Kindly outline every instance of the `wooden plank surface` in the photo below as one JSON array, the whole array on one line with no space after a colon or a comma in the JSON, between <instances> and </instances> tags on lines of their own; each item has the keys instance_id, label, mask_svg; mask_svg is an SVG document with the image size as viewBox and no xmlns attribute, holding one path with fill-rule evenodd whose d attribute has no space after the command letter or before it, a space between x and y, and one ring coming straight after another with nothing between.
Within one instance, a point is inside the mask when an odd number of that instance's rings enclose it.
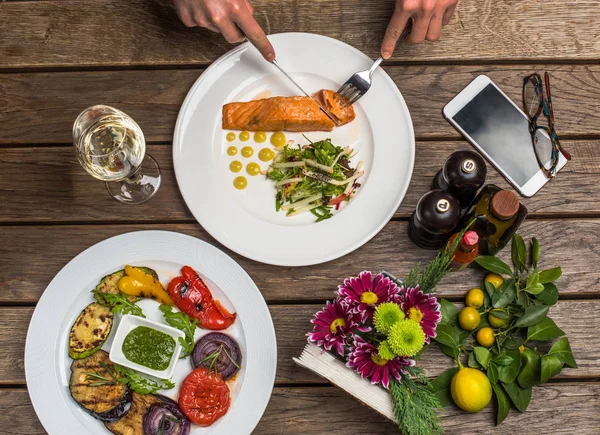
<instances>
[{"instance_id":1,"label":"wooden plank surface","mask_svg":"<svg viewBox=\"0 0 600 435\"><path fill-rule=\"evenodd\" d=\"M168 0L87 0L54 0L41 2L1 2L0 7L0 28L3 32L0 42L0 68L126 65L204 65L213 61L231 47L219 36L203 30L185 28L178 20ZM394 60L425 61L544 60L548 59L595 60L600 57L600 48L596 42L600 34L600 8L597 0L582 0L567 2L559 0L533 1L511 0L462 0L452 21L444 30L440 43L407 47L397 50ZM294 0L254 0L255 17L268 33L291 32L295 31L319 33L347 42L374 58L378 55L381 42L394 5L392 0L350 0L343 2L321 0L299 3Z\"/></svg>"},{"instance_id":2,"label":"wooden plank surface","mask_svg":"<svg viewBox=\"0 0 600 435\"><path fill-rule=\"evenodd\" d=\"M4 205L0 211L0 223L117 222L195 221L183 201L177 186L173 167L171 145L149 145L148 151L160 164L164 180L156 197L145 204L127 207L116 201L108 195L104 184L88 175L78 164L73 147L0 148L0 203ZM573 159L560 173L557 177L532 198L521 198L533 217L554 217L569 214L594 217L600 216L600 196L596 181L600 173L600 140L579 140L575 141L563 141L563 145L572 153ZM415 165L410 187L395 217L407 218L413 211L419 198L431 188L432 179L451 153L459 149L471 149L467 142L417 142ZM489 165L487 182L506 188L510 187L493 167Z\"/></svg>"},{"instance_id":3,"label":"wooden plank surface","mask_svg":"<svg viewBox=\"0 0 600 435\"><path fill-rule=\"evenodd\" d=\"M600 368L597 363L600 358L600 338L596 332L600 327L600 321L597 314L600 310L600 300L578 301L568 300L561 301L549 312L556 324L568 335L572 350L578 364L578 369L564 368L560 375L560 379L600 378ZM306 342L306 334L312 327L310 320L316 311L321 309L323 305L312 304L308 305L271 305L270 309L275 327L278 344L278 363L276 384L301 384L326 382L309 371L298 367L291 360L299 356ZM0 327L0 347L2 354L0 361L0 385L25 384L23 356L26 332L33 310L29 307L0 308L0 318L4 319ZM453 365L451 359L442 354L436 346L432 346L425 354L419 364L429 376L436 376Z\"/></svg>"},{"instance_id":4,"label":"wooden plank surface","mask_svg":"<svg viewBox=\"0 0 600 435\"><path fill-rule=\"evenodd\" d=\"M52 278L71 259L89 246L112 236L132 231L151 229L181 232L206 240L223 249L197 225L165 225L49 226L26 226L0 227L0 256L3 266L0 270L0 303L7 304L36 302ZM323 301L330 298L337 286L345 277L358 274L362 270L386 270L402 277L419 262L428 262L436 252L417 248L407 237L407 222L392 221L372 240L356 251L333 262L307 267L296 268L271 266L254 262L225 249L252 277L268 302L287 301ZM557 283L562 297L600 297L600 270L590 266L600 263L600 220L527 220L519 233L528 239L535 236L540 242L542 249L542 267L563 266L563 275ZM438 287L439 293L447 297L460 298L469 288L479 285L484 273L477 267L473 266L461 272L448 274ZM510 263L510 249L501 252L500 257Z\"/></svg>"},{"instance_id":5,"label":"wooden plank surface","mask_svg":"<svg viewBox=\"0 0 600 435\"><path fill-rule=\"evenodd\" d=\"M79 113L88 106L101 103L120 108L130 115L140 124L149 142L171 142L178 112L187 92L203 70L199 69L173 70L93 71L0 74L0 144L19 144L70 143L72 124ZM420 66L389 66L385 69L399 87L409 107L417 138L461 137L441 116L442 107L476 76L486 74L506 92L517 104L521 105L522 77L534 71L550 71L557 130L562 137L600 134L600 111L594 109L600 99L600 65L528 65L444 66L440 65Z\"/></svg>"},{"instance_id":6,"label":"wooden plank surface","mask_svg":"<svg viewBox=\"0 0 600 435\"><path fill-rule=\"evenodd\" d=\"M597 434L600 416L597 410L600 405L600 383L553 383L533 388L533 398L526 413L521 413L511 410L507 419L498 427L493 426L495 419L495 408L493 404L477 414L466 414L454 406L446 408L442 413L442 425L448 434L486 434L490 433L511 435L515 433L528 434L536 433L569 434ZM327 386L304 388L275 388L265 413L253 434L295 434L320 435L324 433L341 435L365 433L376 435L397 433L397 426L336 388ZM0 398L0 435L33 435L46 433L34 412L26 389L3 389Z\"/></svg>"}]
</instances>

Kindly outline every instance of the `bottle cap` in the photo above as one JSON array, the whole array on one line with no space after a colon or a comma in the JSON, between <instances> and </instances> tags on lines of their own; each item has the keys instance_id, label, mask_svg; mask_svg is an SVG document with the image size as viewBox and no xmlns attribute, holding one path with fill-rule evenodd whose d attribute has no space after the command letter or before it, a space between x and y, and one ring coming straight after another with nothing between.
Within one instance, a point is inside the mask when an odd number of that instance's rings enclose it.
<instances>
[{"instance_id":1,"label":"bottle cap","mask_svg":"<svg viewBox=\"0 0 600 435\"><path fill-rule=\"evenodd\" d=\"M478 234L474 231L473 230L469 230L468 232L467 230L463 236L463 242L466 246L471 247L475 246L478 242L479 238Z\"/></svg>"},{"instance_id":2,"label":"bottle cap","mask_svg":"<svg viewBox=\"0 0 600 435\"><path fill-rule=\"evenodd\" d=\"M512 217L518 212L520 204L519 200L517 196L514 192L506 190L501 190L494 195L491 201L491 210L494 215L499 219L504 220L510 219Z\"/></svg>"}]
</instances>

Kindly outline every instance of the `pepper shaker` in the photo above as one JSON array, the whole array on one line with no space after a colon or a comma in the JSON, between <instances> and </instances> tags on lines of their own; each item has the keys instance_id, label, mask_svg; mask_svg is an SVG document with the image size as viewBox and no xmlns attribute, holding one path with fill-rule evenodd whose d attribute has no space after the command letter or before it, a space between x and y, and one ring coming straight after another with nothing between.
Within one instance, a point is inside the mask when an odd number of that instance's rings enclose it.
<instances>
[{"instance_id":1,"label":"pepper shaker","mask_svg":"<svg viewBox=\"0 0 600 435\"><path fill-rule=\"evenodd\" d=\"M433 182L433 189L440 189L451 193L459 202L463 208L469 205L476 195L478 190L485 183L487 172L487 168L484 160L478 153L468 150L453 152L446 161L443 167L436 175Z\"/></svg>"},{"instance_id":2,"label":"pepper shaker","mask_svg":"<svg viewBox=\"0 0 600 435\"><path fill-rule=\"evenodd\" d=\"M414 243L418 246L425 249L440 249L447 241L452 234L460 220L460 203L450 193L437 189L429 192L422 196L418 203L416 208L411 217L409 222L408 231L409 236Z\"/></svg>"}]
</instances>

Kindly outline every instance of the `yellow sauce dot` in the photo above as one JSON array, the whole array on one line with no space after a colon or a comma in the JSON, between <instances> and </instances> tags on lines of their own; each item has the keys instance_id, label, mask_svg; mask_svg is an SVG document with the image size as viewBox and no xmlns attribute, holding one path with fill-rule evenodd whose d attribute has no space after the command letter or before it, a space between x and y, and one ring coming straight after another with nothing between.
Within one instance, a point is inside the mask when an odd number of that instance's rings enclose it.
<instances>
[{"instance_id":1,"label":"yellow sauce dot","mask_svg":"<svg viewBox=\"0 0 600 435\"><path fill-rule=\"evenodd\" d=\"M236 138L236 134L233 132L229 132L226 136L226 140L230 142L234 141Z\"/></svg>"},{"instance_id":2,"label":"yellow sauce dot","mask_svg":"<svg viewBox=\"0 0 600 435\"><path fill-rule=\"evenodd\" d=\"M283 147L286 143L286 137L284 133L282 132L275 132L271 137L270 141L273 146L279 147Z\"/></svg>"},{"instance_id":3,"label":"yellow sauce dot","mask_svg":"<svg viewBox=\"0 0 600 435\"><path fill-rule=\"evenodd\" d=\"M242 141L248 141L250 138L250 133L247 131L242 131L239 136L239 139Z\"/></svg>"},{"instance_id":4,"label":"yellow sauce dot","mask_svg":"<svg viewBox=\"0 0 600 435\"><path fill-rule=\"evenodd\" d=\"M260 166L256 163L252 162L253 163L249 163L246 168L247 173L251 176L256 176L260 174L261 170Z\"/></svg>"},{"instance_id":5,"label":"yellow sauce dot","mask_svg":"<svg viewBox=\"0 0 600 435\"><path fill-rule=\"evenodd\" d=\"M231 162L229 167L231 171L236 173L241 171L243 167L243 164L239 161L236 160L236 161Z\"/></svg>"},{"instance_id":6,"label":"yellow sauce dot","mask_svg":"<svg viewBox=\"0 0 600 435\"><path fill-rule=\"evenodd\" d=\"M271 161L275 156L275 152L268 148L263 148L259 153L258 155L260 160L264 162L266 162Z\"/></svg>"},{"instance_id":7,"label":"yellow sauce dot","mask_svg":"<svg viewBox=\"0 0 600 435\"><path fill-rule=\"evenodd\" d=\"M248 146L244 147L243 147L241 151L242 156L246 158L250 158L253 155L254 151L252 147Z\"/></svg>"},{"instance_id":8,"label":"yellow sauce dot","mask_svg":"<svg viewBox=\"0 0 600 435\"><path fill-rule=\"evenodd\" d=\"M262 131L261 131L254 133L254 141L257 143L262 143L266 141L267 137L267 136L266 132Z\"/></svg>"},{"instance_id":9,"label":"yellow sauce dot","mask_svg":"<svg viewBox=\"0 0 600 435\"><path fill-rule=\"evenodd\" d=\"M233 182L234 187L239 190L242 190L246 188L248 183L246 178L242 176L239 176L235 178Z\"/></svg>"},{"instance_id":10,"label":"yellow sauce dot","mask_svg":"<svg viewBox=\"0 0 600 435\"><path fill-rule=\"evenodd\" d=\"M230 156L234 156L236 155L238 151L236 147L234 146L229 146L227 150L227 154Z\"/></svg>"}]
</instances>

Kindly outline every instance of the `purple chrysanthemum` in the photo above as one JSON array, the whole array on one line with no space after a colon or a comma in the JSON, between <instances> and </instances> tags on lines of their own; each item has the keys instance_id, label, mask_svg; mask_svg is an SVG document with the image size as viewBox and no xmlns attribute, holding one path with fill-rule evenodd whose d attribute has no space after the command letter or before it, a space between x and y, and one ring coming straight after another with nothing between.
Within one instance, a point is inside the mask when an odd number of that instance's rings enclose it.
<instances>
[{"instance_id":1,"label":"purple chrysanthemum","mask_svg":"<svg viewBox=\"0 0 600 435\"><path fill-rule=\"evenodd\" d=\"M388 390L390 377L399 381L401 376L406 373L404 367L411 367L415 365L415 361L409 358L397 357L393 359L389 360L382 358L378 353L378 349L360 337L355 335L354 338L354 343L350 351L346 365L360 374L363 379L365 378L370 380L372 384L380 384Z\"/></svg>"},{"instance_id":2,"label":"purple chrysanthemum","mask_svg":"<svg viewBox=\"0 0 600 435\"><path fill-rule=\"evenodd\" d=\"M440 305L434 296L423 293L418 286L413 288L408 288L402 287L400 304L407 318L411 319L419 323L425 334L426 338L426 343L430 343L430 338L436 337L436 328L441 319Z\"/></svg>"},{"instance_id":3,"label":"purple chrysanthemum","mask_svg":"<svg viewBox=\"0 0 600 435\"><path fill-rule=\"evenodd\" d=\"M355 330L367 331L368 328L359 327L360 317L349 308L348 304L339 299L335 299L332 304L329 300L323 310L316 313L315 318L310 321L314 324L313 332L308 334L308 339L329 352L334 346L340 356L344 356L344 352L347 338Z\"/></svg>"},{"instance_id":4,"label":"purple chrysanthemum","mask_svg":"<svg viewBox=\"0 0 600 435\"><path fill-rule=\"evenodd\" d=\"M363 271L356 277L349 278L344 280L343 284L339 286L337 293L350 307L356 313L360 314L362 322L372 317L374 310L378 304L395 300L401 291L394 282L381 274L377 274L373 279L371 271Z\"/></svg>"}]
</instances>

